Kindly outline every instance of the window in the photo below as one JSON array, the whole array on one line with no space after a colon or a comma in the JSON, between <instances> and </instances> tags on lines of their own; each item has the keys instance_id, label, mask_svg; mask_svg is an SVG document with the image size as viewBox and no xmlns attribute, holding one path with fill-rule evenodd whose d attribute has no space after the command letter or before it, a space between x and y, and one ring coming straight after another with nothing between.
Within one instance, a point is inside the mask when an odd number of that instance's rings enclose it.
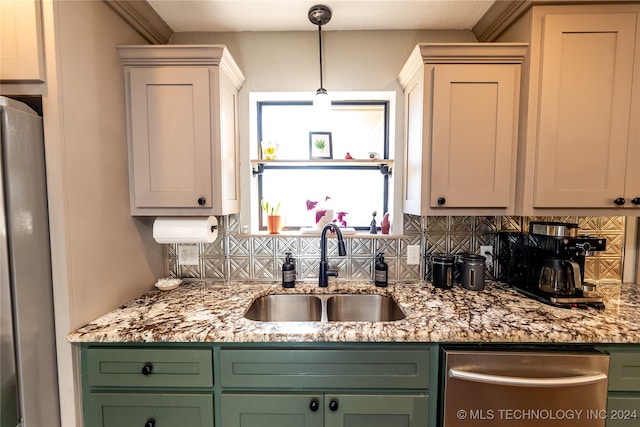
<instances>
[{"instance_id":1,"label":"window","mask_svg":"<svg viewBox=\"0 0 640 427\"><path fill-rule=\"evenodd\" d=\"M314 122L314 111L310 101L257 101L257 138L266 146L269 142L275 150L276 161L264 163L258 176L258 200L255 204L255 209L260 209L260 200L264 199L272 205L281 203L280 214L286 217L286 228L291 229L312 226L315 220L313 212L307 210L307 200L318 202L318 206L347 214L345 218L348 227L359 229L369 229L373 211L378 212L376 217L378 226L384 213L389 210L389 193L390 177L375 163L350 162L344 159L348 152L353 159L360 160L370 159L370 153L382 159L389 159L389 100L366 100L362 101L333 101L328 127ZM322 150L319 162L312 158L310 132L317 133L316 139L322 139L324 144L331 143L331 150ZM259 229L266 229L266 215L260 210ZM260 149L254 158L265 159ZM330 154L333 161L323 159Z\"/></svg>"}]
</instances>

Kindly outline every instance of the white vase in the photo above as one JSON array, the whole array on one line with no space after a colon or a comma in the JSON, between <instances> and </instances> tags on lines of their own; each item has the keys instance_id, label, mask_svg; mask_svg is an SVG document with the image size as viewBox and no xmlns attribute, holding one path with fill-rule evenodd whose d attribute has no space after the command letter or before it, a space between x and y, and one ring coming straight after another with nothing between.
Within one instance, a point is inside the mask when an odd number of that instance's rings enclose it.
<instances>
[{"instance_id":1,"label":"white vase","mask_svg":"<svg viewBox=\"0 0 640 427\"><path fill-rule=\"evenodd\" d=\"M316 228L322 229L324 226L333 221L334 213L333 209L314 209L314 216L315 224ZM324 215L321 213L324 212ZM323 215L320 217L318 216Z\"/></svg>"}]
</instances>

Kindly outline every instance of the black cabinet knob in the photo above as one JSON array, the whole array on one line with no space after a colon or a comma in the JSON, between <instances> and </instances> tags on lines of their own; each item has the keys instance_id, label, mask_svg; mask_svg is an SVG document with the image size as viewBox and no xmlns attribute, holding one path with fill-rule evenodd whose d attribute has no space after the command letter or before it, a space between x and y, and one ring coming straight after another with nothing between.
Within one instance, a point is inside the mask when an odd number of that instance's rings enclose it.
<instances>
[{"instance_id":1,"label":"black cabinet knob","mask_svg":"<svg viewBox=\"0 0 640 427\"><path fill-rule=\"evenodd\" d=\"M206 203L206 199L204 197L200 197L197 202L199 204L197 205L204 206Z\"/></svg>"},{"instance_id":2,"label":"black cabinet knob","mask_svg":"<svg viewBox=\"0 0 640 427\"><path fill-rule=\"evenodd\" d=\"M625 198L619 197L614 200L614 204L621 206L625 204L626 202Z\"/></svg>"},{"instance_id":3,"label":"black cabinet knob","mask_svg":"<svg viewBox=\"0 0 640 427\"><path fill-rule=\"evenodd\" d=\"M309 409L313 412L317 411L319 408L320 407L318 399L312 399L309 405Z\"/></svg>"},{"instance_id":4,"label":"black cabinet knob","mask_svg":"<svg viewBox=\"0 0 640 427\"><path fill-rule=\"evenodd\" d=\"M144 427L155 427L156 423L155 419L151 418L149 419L148 419L144 425Z\"/></svg>"},{"instance_id":5,"label":"black cabinet knob","mask_svg":"<svg viewBox=\"0 0 640 427\"><path fill-rule=\"evenodd\" d=\"M339 406L338 401L334 399L332 399L329 404L329 409L332 411L337 411Z\"/></svg>"},{"instance_id":6,"label":"black cabinet knob","mask_svg":"<svg viewBox=\"0 0 640 427\"><path fill-rule=\"evenodd\" d=\"M153 370L153 366L152 364L147 362L148 363L145 363L141 370L141 373L146 376L151 374Z\"/></svg>"},{"instance_id":7,"label":"black cabinet knob","mask_svg":"<svg viewBox=\"0 0 640 427\"><path fill-rule=\"evenodd\" d=\"M446 199L443 197L439 197L437 200L437 204L440 205L444 205L446 203Z\"/></svg>"},{"instance_id":8,"label":"black cabinet knob","mask_svg":"<svg viewBox=\"0 0 640 427\"><path fill-rule=\"evenodd\" d=\"M631 200L632 204L636 205L640 205L640 197L635 197L635 198Z\"/></svg>"}]
</instances>

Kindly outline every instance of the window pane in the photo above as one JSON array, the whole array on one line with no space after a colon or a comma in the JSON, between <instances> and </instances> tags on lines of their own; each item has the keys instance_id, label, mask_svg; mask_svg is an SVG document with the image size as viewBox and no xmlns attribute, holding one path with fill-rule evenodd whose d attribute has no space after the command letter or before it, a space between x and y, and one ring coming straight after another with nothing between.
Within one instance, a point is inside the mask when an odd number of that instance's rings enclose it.
<instances>
[{"instance_id":1,"label":"window pane","mask_svg":"<svg viewBox=\"0 0 640 427\"><path fill-rule=\"evenodd\" d=\"M377 224L381 220L387 203L388 179L376 168L351 168L344 166L314 164L306 167L285 164L276 165L270 164L265 166L263 174L259 179L259 194L272 205L281 202L280 214L286 217L288 228L311 226L315 223L314 213L306 210L306 200L319 201L318 207L333 209L335 213L347 211L346 219L348 227L369 228L373 210L377 212ZM258 141L268 141L277 145L276 160L306 160L310 158L309 147L309 132L331 132L333 159L344 159L347 152L355 159L368 159L370 151L382 158L388 158L387 101L334 101L327 126L319 126L311 102L265 101L258 103ZM263 228L266 222L265 215L262 211L261 224ZM327 195L331 200L325 202Z\"/></svg>"},{"instance_id":2,"label":"window pane","mask_svg":"<svg viewBox=\"0 0 640 427\"><path fill-rule=\"evenodd\" d=\"M385 118L384 105L366 105L338 105L333 107L331 118L331 126L334 158L342 159L348 151L354 159L367 159L369 152L375 152L384 159L385 131Z\"/></svg>"},{"instance_id":3,"label":"window pane","mask_svg":"<svg viewBox=\"0 0 640 427\"><path fill-rule=\"evenodd\" d=\"M372 212L377 211L377 219L378 226L382 218L384 206L384 177L379 170L360 169L356 170L318 169L303 168L299 169L275 169L265 168L262 177L262 196L272 204L281 202L280 214L286 217L286 227L293 227L310 226L314 224L314 217L312 212L306 210L306 200L318 201L320 206L334 210L336 214L341 211L349 213L346 218L348 227L369 227L372 217ZM325 196L330 196L330 200L325 202Z\"/></svg>"},{"instance_id":4,"label":"window pane","mask_svg":"<svg viewBox=\"0 0 640 427\"><path fill-rule=\"evenodd\" d=\"M309 130L311 129L312 105L286 105L278 104L276 105L263 105L261 118L262 124L261 141L271 141L278 144L277 159L290 159L294 160L309 159Z\"/></svg>"},{"instance_id":5,"label":"window pane","mask_svg":"<svg viewBox=\"0 0 640 427\"><path fill-rule=\"evenodd\" d=\"M333 105L329 121L328 129L316 129L313 118L313 107L309 104L260 103L260 114L261 124L260 141L271 141L278 144L278 151L277 158L283 160L287 159L294 160L309 159L309 131L330 131L332 135L333 153L333 159L343 159L348 151L354 159L367 159L369 152L376 152L383 158L385 157L386 127L386 103L353 103L337 103Z\"/></svg>"}]
</instances>

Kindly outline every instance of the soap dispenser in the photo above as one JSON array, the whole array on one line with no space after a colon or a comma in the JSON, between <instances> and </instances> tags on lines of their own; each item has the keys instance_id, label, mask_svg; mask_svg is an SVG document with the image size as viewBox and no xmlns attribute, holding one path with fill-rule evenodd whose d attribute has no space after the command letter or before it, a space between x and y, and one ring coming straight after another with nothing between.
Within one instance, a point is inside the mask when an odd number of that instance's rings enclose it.
<instances>
[{"instance_id":1,"label":"soap dispenser","mask_svg":"<svg viewBox=\"0 0 640 427\"><path fill-rule=\"evenodd\" d=\"M384 261L384 257L382 252L377 255L376 259L375 268L375 285L379 287L386 287L388 284L388 266Z\"/></svg>"},{"instance_id":2,"label":"soap dispenser","mask_svg":"<svg viewBox=\"0 0 640 427\"><path fill-rule=\"evenodd\" d=\"M285 288L293 288L295 285L296 276L295 269L295 265L293 257L291 251L286 253L285 261L282 266L282 286Z\"/></svg>"}]
</instances>

